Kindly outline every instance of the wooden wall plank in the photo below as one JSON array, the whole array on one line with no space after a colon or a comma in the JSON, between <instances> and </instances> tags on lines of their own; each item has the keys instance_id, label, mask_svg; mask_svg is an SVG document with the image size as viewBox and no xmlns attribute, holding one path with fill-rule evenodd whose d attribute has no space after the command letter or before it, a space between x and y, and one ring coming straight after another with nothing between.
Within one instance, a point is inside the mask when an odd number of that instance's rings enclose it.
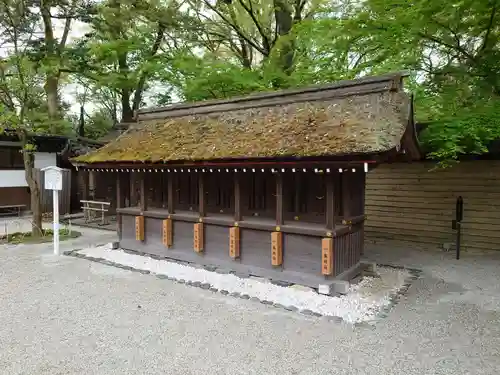
<instances>
[{"instance_id":1,"label":"wooden wall plank","mask_svg":"<svg viewBox=\"0 0 500 375\"><path fill-rule=\"evenodd\" d=\"M455 216L455 203L458 196L462 196L464 201L464 219L462 229L462 245L464 249L473 251L500 250L500 185L498 181L500 174L500 161L473 161L462 162L455 166L444 170L431 170L435 166L430 163L421 163L381 165L368 174L365 197L366 229L366 239L375 240L384 238L431 245L439 248L445 243L454 243L455 233L450 226Z\"/></svg>"}]
</instances>

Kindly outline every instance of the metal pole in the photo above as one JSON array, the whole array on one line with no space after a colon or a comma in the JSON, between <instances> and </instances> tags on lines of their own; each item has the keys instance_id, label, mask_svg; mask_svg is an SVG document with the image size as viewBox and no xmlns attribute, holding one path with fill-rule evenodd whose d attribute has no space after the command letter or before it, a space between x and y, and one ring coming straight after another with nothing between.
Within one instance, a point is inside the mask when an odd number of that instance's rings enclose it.
<instances>
[{"instance_id":1,"label":"metal pole","mask_svg":"<svg viewBox=\"0 0 500 375\"><path fill-rule=\"evenodd\" d=\"M460 258L461 235L461 223L463 219L463 200L462 196L457 197L456 206L456 231L457 229L456 236L457 234L456 241L456 259L459 260Z\"/></svg>"},{"instance_id":2,"label":"metal pole","mask_svg":"<svg viewBox=\"0 0 500 375\"><path fill-rule=\"evenodd\" d=\"M53 190L53 231L54 251L54 255L59 255L59 191L57 190Z\"/></svg>"}]
</instances>

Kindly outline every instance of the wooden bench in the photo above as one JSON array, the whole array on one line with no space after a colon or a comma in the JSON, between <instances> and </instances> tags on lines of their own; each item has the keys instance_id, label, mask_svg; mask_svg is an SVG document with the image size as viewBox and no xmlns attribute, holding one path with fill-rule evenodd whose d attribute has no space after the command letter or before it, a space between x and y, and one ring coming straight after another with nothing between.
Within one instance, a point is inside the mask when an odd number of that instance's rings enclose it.
<instances>
[{"instance_id":1,"label":"wooden bench","mask_svg":"<svg viewBox=\"0 0 500 375\"><path fill-rule=\"evenodd\" d=\"M6 210L8 212L2 213L0 213L0 215L5 216L9 216L9 215L14 213L15 215L16 213L19 218L21 215L21 211L26 208L26 205L0 205L0 211Z\"/></svg>"},{"instance_id":2,"label":"wooden bench","mask_svg":"<svg viewBox=\"0 0 500 375\"><path fill-rule=\"evenodd\" d=\"M89 223L91 221L96 219L99 212L101 213L100 218L101 216L101 225L107 225L108 223L106 219L106 213L109 211L111 203L110 202L98 201L81 200L83 213L84 213L84 219L85 223Z\"/></svg>"}]
</instances>

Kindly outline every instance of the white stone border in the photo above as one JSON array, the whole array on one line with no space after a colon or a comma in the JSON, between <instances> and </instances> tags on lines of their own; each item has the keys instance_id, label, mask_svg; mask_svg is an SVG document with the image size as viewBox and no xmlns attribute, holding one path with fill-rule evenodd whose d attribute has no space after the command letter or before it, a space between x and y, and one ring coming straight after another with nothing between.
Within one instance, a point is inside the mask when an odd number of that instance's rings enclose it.
<instances>
[{"instance_id":1,"label":"white stone border","mask_svg":"<svg viewBox=\"0 0 500 375\"><path fill-rule=\"evenodd\" d=\"M339 318L349 323L361 323L371 321L381 316L393 305L398 294L409 287L408 280L414 278L409 270L392 267L380 268L381 278L366 277L359 283L350 287L347 296L333 297L321 295L313 291L306 291L263 282L250 278L241 278L232 274L222 274L195 267L166 260L153 258L118 250L112 250L107 246L100 246L67 252L67 254L138 272L154 274L159 277L245 299L249 299L293 311L299 311L304 314L334 318Z\"/></svg>"}]
</instances>

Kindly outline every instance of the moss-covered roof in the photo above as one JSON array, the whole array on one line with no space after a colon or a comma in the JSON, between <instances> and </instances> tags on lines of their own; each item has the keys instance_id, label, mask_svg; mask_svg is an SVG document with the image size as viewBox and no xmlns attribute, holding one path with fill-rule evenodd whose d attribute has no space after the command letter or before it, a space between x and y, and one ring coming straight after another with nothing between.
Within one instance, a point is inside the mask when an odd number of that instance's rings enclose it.
<instances>
[{"instance_id":1,"label":"moss-covered roof","mask_svg":"<svg viewBox=\"0 0 500 375\"><path fill-rule=\"evenodd\" d=\"M127 162L196 161L233 158L251 158L297 156L336 156L363 153L377 153L391 150L399 144L408 123L410 98L402 91L380 91L370 93L334 96L325 100L316 100L274 105L219 111L216 106L207 113L198 113L171 117L167 110L163 118L141 120L114 141L96 151L76 158L74 162L82 164L113 162Z\"/></svg>"}]
</instances>

